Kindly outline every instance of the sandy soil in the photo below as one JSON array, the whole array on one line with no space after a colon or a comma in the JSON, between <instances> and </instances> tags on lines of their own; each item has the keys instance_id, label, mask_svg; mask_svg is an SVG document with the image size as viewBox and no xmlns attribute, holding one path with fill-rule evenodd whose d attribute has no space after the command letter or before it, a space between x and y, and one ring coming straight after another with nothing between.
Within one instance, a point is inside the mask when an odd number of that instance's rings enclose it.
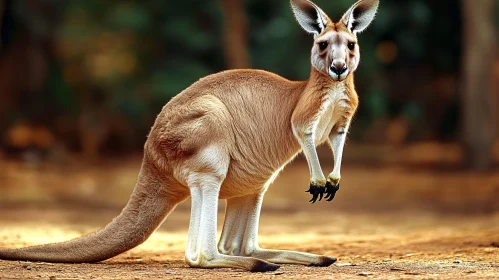
<instances>
[{"instance_id":1,"label":"sandy soil","mask_svg":"<svg viewBox=\"0 0 499 280\"><path fill-rule=\"evenodd\" d=\"M269 191L264 203L260 229L260 242L262 247L298 250L323 254L339 258L335 265L325 268L284 265L275 272L251 273L234 269L218 269L206 270L189 268L183 260L189 213L189 201L180 205L159 230L145 243L137 248L107 261L95 264L58 264L0 261L0 279L204 279L237 278L266 279L274 278L291 279L373 278L378 279L499 279L499 172L477 173L400 167L396 165L371 166L351 164L344 166L342 188L332 203L320 202L314 205L308 204L309 195L305 193L308 169L300 160L286 169ZM140 164L136 159L115 165L65 169L55 166L27 169L16 163L3 163L4 176L0 176L0 247L7 248L67 240L93 231L103 226L118 214L132 187ZM218 216L220 227L223 221L223 202ZM331 164L326 162L325 169Z\"/></svg>"}]
</instances>

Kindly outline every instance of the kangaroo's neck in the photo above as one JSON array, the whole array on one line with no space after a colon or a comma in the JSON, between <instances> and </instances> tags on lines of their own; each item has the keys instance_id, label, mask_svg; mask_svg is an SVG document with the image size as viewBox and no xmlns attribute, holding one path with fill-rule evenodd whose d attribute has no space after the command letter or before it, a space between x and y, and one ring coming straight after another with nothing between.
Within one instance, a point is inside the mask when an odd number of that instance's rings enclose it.
<instances>
[{"instance_id":1,"label":"kangaroo's neck","mask_svg":"<svg viewBox=\"0 0 499 280\"><path fill-rule=\"evenodd\" d=\"M322 73L317 70L313 67L311 67L311 72L309 78L306 82L302 95L308 95L312 94L316 96L321 96L326 95L332 92L337 90L344 89L346 94L355 93L354 86L354 73L349 74L345 80L339 81L335 80L328 75Z\"/></svg>"},{"instance_id":2,"label":"kangaroo's neck","mask_svg":"<svg viewBox=\"0 0 499 280\"><path fill-rule=\"evenodd\" d=\"M307 99L307 103L311 100L326 100L326 98L335 98L336 95L347 102L352 111L355 112L358 105L358 97L354 85L354 73L350 73L344 81L338 81L327 75L320 72L313 67L312 67L309 79L304 82L303 90L300 95L299 99L303 101Z\"/></svg>"}]
</instances>

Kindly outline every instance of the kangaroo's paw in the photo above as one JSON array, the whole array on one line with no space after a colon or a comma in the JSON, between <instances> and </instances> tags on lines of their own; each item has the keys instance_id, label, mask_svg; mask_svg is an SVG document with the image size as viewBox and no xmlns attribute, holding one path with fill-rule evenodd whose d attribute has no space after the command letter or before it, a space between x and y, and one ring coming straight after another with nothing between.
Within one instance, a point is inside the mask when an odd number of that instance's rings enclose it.
<instances>
[{"instance_id":1,"label":"kangaroo's paw","mask_svg":"<svg viewBox=\"0 0 499 280\"><path fill-rule=\"evenodd\" d=\"M313 203L312 204L316 202L319 197L319 201L321 201L326 190L325 186L315 183L311 182L309 190L305 191L308 192L312 195L312 199L309 202Z\"/></svg>"},{"instance_id":2,"label":"kangaroo's paw","mask_svg":"<svg viewBox=\"0 0 499 280\"><path fill-rule=\"evenodd\" d=\"M337 191L339 190L340 186L340 184L338 183L334 185L328 180L326 184L325 189L326 194L325 199L329 202L333 200Z\"/></svg>"}]
</instances>

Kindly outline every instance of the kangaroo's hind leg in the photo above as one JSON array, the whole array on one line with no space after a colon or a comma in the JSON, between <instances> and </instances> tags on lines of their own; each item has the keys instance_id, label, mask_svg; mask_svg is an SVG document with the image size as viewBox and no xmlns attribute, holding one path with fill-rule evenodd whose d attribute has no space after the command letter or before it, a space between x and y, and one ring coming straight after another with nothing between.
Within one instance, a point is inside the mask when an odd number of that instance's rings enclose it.
<instances>
[{"instance_id":1,"label":"kangaroo's hind leg","mask_svg":"<svg viewBox=\"0 0 499 280\"><path fill-rule=\"evenodd\" d=\"M219 192L228 167L228 160L220 158L222 151L212 147L207 151L202 152L190 166L184 169L187 179L186 181L191 193L192 200L191 219L189 228L187 249L185 255L186 261L191 267L208 268L217 268L221 267L240 268L252 271L271 271L276 270L279 266L265 261L250 257L224 255L218 252L217 247L217 216ZM198 168L200 163L203 168ZM212 164L217 166L210 166Z\"/></svg>"},{"instance_id":2,"label":"kangaroo's hind leg","mask_svg":"<svg viewBox=\"0 0 499 280\"><path fill-rule=\"evenodd\" d=\"M244 256L249 256L269 261L274 263L293 264L299 264L315 266L329 266L337 260L334 258L308 253L285 250L264 249L259 247L258 242L258 226L260 213L264 192L258 194L254 194L227 200L226 219L224 225L221 239L219 245L219 250L223 253Z\"/></svg>"}]
</instances>

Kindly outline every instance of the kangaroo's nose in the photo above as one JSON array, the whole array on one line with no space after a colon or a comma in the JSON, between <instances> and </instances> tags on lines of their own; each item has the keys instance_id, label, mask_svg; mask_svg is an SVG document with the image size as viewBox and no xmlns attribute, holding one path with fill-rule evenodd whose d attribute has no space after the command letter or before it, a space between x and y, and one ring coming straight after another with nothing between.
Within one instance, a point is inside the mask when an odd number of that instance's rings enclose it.
<instances>
[{"instance_id":1,"label":"kangaroo's nose","mask_svg":"<svg viewBox=\"0 0 499 280\"><path fill-rule=\"evenodd\" d=\"M347 70L346 64L343 62L333 62L333 63L330 68L332 72L338 75L339 76L346 72Z\"/></svg>"}]
</instances>

